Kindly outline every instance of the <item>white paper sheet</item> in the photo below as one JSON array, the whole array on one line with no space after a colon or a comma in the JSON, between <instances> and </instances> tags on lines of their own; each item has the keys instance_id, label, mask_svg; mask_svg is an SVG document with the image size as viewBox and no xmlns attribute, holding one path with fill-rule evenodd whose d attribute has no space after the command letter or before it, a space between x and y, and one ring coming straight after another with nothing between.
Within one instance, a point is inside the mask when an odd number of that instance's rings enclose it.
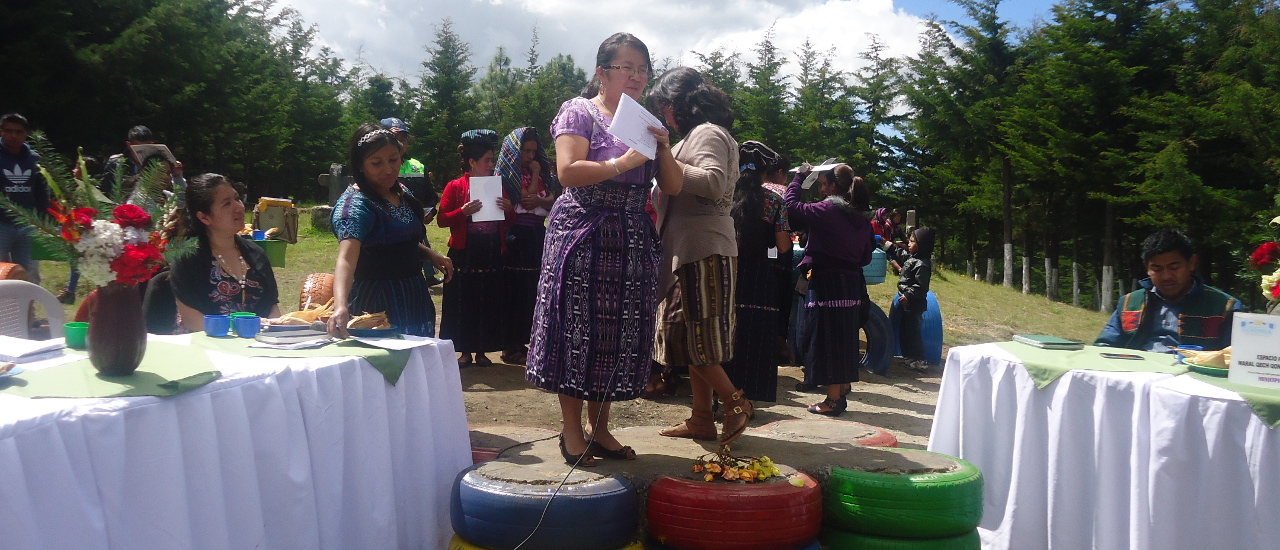
<instances>
[{"instance_id":1,"label":"white paper sheet","mask_svg":"<svg viewBox=\"0 0 1280 550\"><path fill-rule=\"evenodd\" d=\"M482 209L471 216L471 222L501 221L506 218L503 210L497 206L497 199L502 195L502 184L500 176L471 176L469 186L471 200L479 200L482 204Z\"/></svg>"},{"instance_id":2,"label":"white paper sheet","mask_svg":"<svg viewBox=\"0 0 1280 550\"><path fill-rule=\"evenodd\" d=\"M800 188L808 190L816 180L820 172L833 170L841 164L836 162L837 158L829 158L819 165L810 167L810 173L802 183ZM794 173L799 172L802 166L792 167L790 172Z\"/></svg>"},{"instance_id":3,"label":"white paper sheet","mask_svg":"<svg viewBox=\"0 0 1280 550\"><path fill-rule=\"evenodd\" d=\"M651 127L664 127L662 122L628 95L623 94L613 120L607 131L618 139L649 159L654 159L656 155L657 140L647 128Z\"/></svg>"}]
</instances>

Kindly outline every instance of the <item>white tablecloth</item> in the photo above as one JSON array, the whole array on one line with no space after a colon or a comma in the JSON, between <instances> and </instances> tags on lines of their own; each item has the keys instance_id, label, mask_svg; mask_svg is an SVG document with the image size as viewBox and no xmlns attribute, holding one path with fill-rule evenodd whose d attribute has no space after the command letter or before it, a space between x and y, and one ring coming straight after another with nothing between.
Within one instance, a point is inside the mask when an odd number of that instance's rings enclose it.
<instances>
[{"instance_id":1,"label":"white tablecloth","mask_svg":"<svg viewBox=\"0 0 1280 550\"><path fill-rule=\"evenodd\" d=\"M470 464L470 449L461 386L451 341L443 341L416 349L396 387L360 358L266 359L213 354L222 377L208 385L171 398L27 399L0 394L0 549L121 549L444 549L450 536L449 495L456 474Z\"/></svg>"},{"instance_id":2,"label":"white tablecloth","mask_svg":"<svg viewBox=\"0 0 1280 550\"><path fill-rule=\"evenodd\" d=\"M965 458L980 468L985 480L984 515L980 530L984 549L1137 549L1280 548L1280 435L1268 429L1235 394L1184 376L1150 373L1071 371L1039 391L1017 358L992 344L953 348L948 356L928 449Z\"/></svg>"}]
</instances>

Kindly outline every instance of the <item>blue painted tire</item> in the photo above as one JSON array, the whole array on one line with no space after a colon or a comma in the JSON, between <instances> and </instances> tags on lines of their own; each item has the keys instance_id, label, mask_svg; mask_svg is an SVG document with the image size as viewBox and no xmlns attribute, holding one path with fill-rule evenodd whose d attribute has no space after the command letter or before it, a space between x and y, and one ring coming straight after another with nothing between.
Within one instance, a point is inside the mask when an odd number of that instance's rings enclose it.
<instances>
[{"instance_id":1,"label":"blue painted tire","mask_svg":"<svg viewBox=\"0 0 1280 550\"><path fill-rule=\"evenodd\" d=\"M936 295L931 290L927 294L927 309L921 317L921 327L925 358L931 365L937 366L942 364L943 337L943 327L942 316ZM900 294L895 294L888 317L893 339L892 356L902 356L900 340L901 307L898 301Z\"/></svg>"},{"instance_id":2,"label":"blue painted tire","mask_svg":"<svg viewBox=\"0 0 1280 550\"><path fill-rule=\"evenodd\" d=\"M484 473L485 462L462 471L453 484L451 503L451 523L456 534L472 544L494 550L513 550L537 528L537 532L521 548L527 550L604 550L622 548L632 542L638 526L639 499L636 490L626 479L619 476L599 477L576 483L566 483L552 502L541 525L537 527L556 485L538 485L491 478Z\"/></svg>"},{"instance_id":3,"label":"blue painted tire","mask_svg":"<svg viewBox=\"0 0 1280 550\"><path fill-rule=\"evenodd\" d=\"M872 373L883 376L887 374L893 354L891 347L896 342L887 314L876 304L872 302L866 324L863 328L866 334L867 342L867 347L861 361L863 368Z\"/></svg>"}]
</instances>

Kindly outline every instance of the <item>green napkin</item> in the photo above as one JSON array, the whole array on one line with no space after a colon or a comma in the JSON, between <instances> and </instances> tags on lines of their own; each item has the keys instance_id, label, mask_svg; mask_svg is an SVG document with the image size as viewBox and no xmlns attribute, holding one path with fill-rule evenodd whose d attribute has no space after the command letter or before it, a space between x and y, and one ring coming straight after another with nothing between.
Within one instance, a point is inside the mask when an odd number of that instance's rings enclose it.
<instances>
[{"instance_id":1,"label":"green napkin","mask_svg":"<svg viewBox=\"0 0 1280 550\"><path fill-rule=\"evenodd\" d=\"M193 354L188 347L162 342L149 342L142 363L132 375L120 377L100 376L87 358L47 369L29 370L8 379L8 383L0 383L1 392L31 398L65 397L70 398L86 398L144 396L171 396L208 384L221 375L204 353Z\"/></svg>"},{"instance_id":2,"label":"green napkin","mask_svg":"<svg viewBox=\"0 0 1280 550\"><path fill-rule=\"evenodd\" d=\"M996 343L999 347L1018 357L1035 383L1038 389L1042 389L1067 372L1073 370L1088 370L1118 372L1154 372L1175 375L1186 373L1189 369L1180 363L1174 364L1177 359L1176 355L1116 348L1088 346L1081 350L1068 351L1064 350L1047 350L1012 341ZM1102 358L1101 353L1113 353L1139 355L1143 360Z\"/></svg>"},{"instance_id":3,"label":"green napkin","mask_svg":"<svg viewBox=\"0 0 1280 550\"><path fill-rule=\"evenodd\" d=\"M1190 371L1187 375L1201 381L1239 394L1257 415L1268 427L1273 429L1280 425L1280 390L1256 387L1230 382L1226 378L1216 377Z\"/></svg>"},{"instance_id":4,"label":"green napkin","mask_svg":"<svg viewBox=\"0 0 1280 550\"><path fill-rule=\"evenodd\" d=\"M245 338L220 338L210 337L202 333L191 334L191 343L193 347L244 356L295 358L330 357L354 356L364 358L377 370L381 373L389 384L395 385L407 364L412 350L389 350L364 344L355 340L344 340L318 348L294 350L282 350L266 348L253 348L247 347L256 340Z\"/></svg>"}]
</instances>

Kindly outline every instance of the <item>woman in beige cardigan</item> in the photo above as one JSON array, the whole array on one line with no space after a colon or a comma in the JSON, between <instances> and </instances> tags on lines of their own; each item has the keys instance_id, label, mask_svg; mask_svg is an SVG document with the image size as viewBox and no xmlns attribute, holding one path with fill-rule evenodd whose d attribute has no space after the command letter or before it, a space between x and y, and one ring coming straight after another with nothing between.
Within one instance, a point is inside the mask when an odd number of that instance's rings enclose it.
<instances>
[{"instance_id":1,"label":"woman in beige cardigan","mask_svg":"<svg viewBox=\"0 0 1280 550\"><path fill-rule=\"evenodd\" d=\"M718 439L712 409L714 392L720 396L725 407L724 426L719 438L722 445L732 442L744 431L753 412L752 405L733 384L720 364L732 358L737 249L734 223L730 214L735 183L739 176L737 143L728 132L734 118L726 95L691 68L681 67L667 71L652 87L647 102L683 140L671 150L684 178L680 193L673 196L656 190L654 199L663 251L663 263L659 272L659 303L654 357L663 367L688 366L693 396L693 409L690 419L662 431L661 435L709 440Z\"/></svg>"}]
</instances>

